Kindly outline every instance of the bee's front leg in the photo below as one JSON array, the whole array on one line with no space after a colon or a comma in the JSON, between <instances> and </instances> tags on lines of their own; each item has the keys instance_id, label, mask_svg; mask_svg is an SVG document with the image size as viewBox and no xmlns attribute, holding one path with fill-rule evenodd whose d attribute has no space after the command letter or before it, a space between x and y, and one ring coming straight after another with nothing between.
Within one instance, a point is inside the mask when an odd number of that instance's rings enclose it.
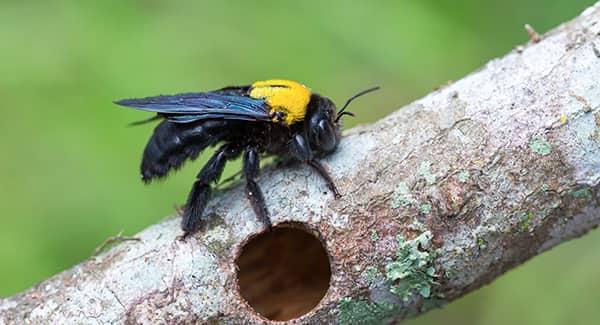
<instances>
[{"instance_id":1,"label":"bee's front leg","mask_svg":"<svg viewBox=\"0 0 600 325\"><path fill-rule=\"evenodd\" d=\"M296 158L301 161L310 165L325 181L328 187L333 193L336 199L342 197L338 190L333 180L325 168L318 160L314 159L310 146L305 136L299 134L294 135L290 144L290 153Z\"/></svg>"}]
</instances>

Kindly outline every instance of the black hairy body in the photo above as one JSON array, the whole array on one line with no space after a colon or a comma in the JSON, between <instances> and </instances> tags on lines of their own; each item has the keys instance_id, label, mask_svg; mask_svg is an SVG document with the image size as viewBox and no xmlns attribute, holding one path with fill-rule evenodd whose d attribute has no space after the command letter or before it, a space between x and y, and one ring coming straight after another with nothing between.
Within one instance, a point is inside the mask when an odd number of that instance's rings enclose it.
<instances>
[{"instance_id":1,"label":"black hairy body","mask_svg":"<svg viewBox=\"0 0 600 325\"><path fill-rule=\"evenodd\" d=\"M338 113L333 102L327 98L310 92L306 87L293 81L281 80L270 80L243 87L229 87L206 93L193 93L168 96L161 96L119 101L119 105L155 112L162 121L157 125L144 150L141 167L141 175L144 182L165 177L170 171L179 169L186 160L195 160L204 149L218 145L217 149L198 174L187 200L182 219L184 237L197 231L204 221L203 212L212 192L211 184L218 181L227 162L243 156L243 174L246 181L246 195L256 215L268 227L272 226L262 192L256 182L259 172L261 157L272 155L294 158L311 166L324 180L336 198L340 195L332 179L317 158L335 150L340 140L340 117L350 113L344 112L345 106ZM375 89L370 89L351 98L346 105L353 99Z\"/></svg>"},{"instance_id":2,"label":"black hairy body","mask_svg":"<svg viewBox=\"0 0 600 325\"><path fill-rule=\"evenodd\" d=\"M250 122L234 120L208 120L185 124L173 123L164 119L155 129L144 151L141 169L142 177L145 182L164 177L172 170L180 168L187 159L195 160L204 149L223 142L199 174L186 206L191 208L189 212L184 212L182 227L186 233L191 232L198 228L201 218L191 218L201 214L210 196L212 182L218 181L224 168L226 161L238 158L244 153L244 174L247 180L247 189L254 210L258 210L257 214L266 225L270 225L268 214L263 202L262 194L256 183L259 166L259 157L266 155L272 155L294 157L311 164L318 165L318 171L325 171L318 162L313 161L313 151L306 147L307 141L299 140L301 136L294 137L303 133L304 123L290 127L269 122ZM329 186L336 196L340 195L332 181ZM325 179L330 180L330 177L324 174Z\"/></svg>"}]
</instances>

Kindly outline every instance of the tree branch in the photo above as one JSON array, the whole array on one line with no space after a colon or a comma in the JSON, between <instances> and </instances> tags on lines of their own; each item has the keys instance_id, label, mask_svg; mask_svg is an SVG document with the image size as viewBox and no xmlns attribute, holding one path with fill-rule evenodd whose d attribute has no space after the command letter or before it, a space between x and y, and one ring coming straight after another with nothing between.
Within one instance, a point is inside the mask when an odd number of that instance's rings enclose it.
<instances>
[{"instance_id":1,"label":"tree branch","mask_svg":"<svg viewBox=\"0 0 600 325\"><path fill-rule=\"evenodd\" d=\"M316 307L298 319L302 323L313 323L400 320L457 298L489 282L507 270L564 241L581 235L600 224L600 89L597 82L600 75L600 3L545 36L538 43L526 45L457 82L432 93L376 123L350 130L336 153L325 160L344 196L334 201L321 180L311 170L297 165L264 171L260 180L274 224L297 221L318 235L324 242L332 269L329 291ZM12 324L121 323L241 323L266 322L239 296L235 261L244 242L263 230L244 197L243 187L237 186L212 201L206 211L216 220L208 229L184 241L175 240L180 234L178 217L166 220L138 234L140 241L123 243L15 296L0 300L0 323Z\"/></svg>"}]
</instances>

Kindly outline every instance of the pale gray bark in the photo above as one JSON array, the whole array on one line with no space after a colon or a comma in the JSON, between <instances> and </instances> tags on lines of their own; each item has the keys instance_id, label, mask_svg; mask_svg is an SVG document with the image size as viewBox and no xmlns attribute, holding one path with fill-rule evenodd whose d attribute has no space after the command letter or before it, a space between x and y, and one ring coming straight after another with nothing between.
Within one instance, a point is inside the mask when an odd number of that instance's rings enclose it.
<instances>
[{"instance_id":1,"label":"pale gray bark","mask_svg":"<svg viewBox=\"0 0 600 325\"><path fill-rule=\"evenodd\" d=\"M501 59L492 60L484 68L451 85L434 92L374 124L349 130L337 152L325 160L344 196L334 201L321 180L310 170L299 165L264 171L260 180L275 224L287 221L305 222L323 238L333 265L330 290L315 309L298 319L298 323L380 321L405 318L422 312L434 304L450 301L493 280L505 271L562 242L581 235L600 224L599 208L600 196L600 4L595 5L570 22L543 36L539 42L521 47ZM15 296L0 300L0 324L154 323L265 322L245 304L237 292L234 260L244 240L262 230L244 197L243 188L239 186L213 200L206 211L223 221L184 242L175 239L180 234L179 219L168 219L136 235L142 240L125 242ZM400 268L398 250L424 265ZM403 283L413 283L415 290L397 286ZM435 274L426 274L427 267L433 266ZM399 243L398 234L407 240Z\"/></svg>"}]
</instances>

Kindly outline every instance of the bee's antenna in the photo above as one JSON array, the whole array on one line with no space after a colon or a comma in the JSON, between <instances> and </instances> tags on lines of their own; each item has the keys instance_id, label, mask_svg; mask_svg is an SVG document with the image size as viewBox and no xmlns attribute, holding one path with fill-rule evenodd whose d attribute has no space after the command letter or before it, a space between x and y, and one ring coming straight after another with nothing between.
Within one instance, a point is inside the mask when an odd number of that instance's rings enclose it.
<instances>
[{"instance_id":1,"label":"bee's antenna","mask_svg":"<svg viewBox=\"0 0 600 325\"><path fill-rule=\"evenodd\" d=\"M381 88L378 86L376 87L370 88L366 90L364 90L354 95L348 99L343 107L338 111L337 116L335 122L339 122L338 121L343 115L347 115L354 116L354 114L350 112L345 112L345 110L352 101L357 98L366 94L377 90Z\"/></svg>"}]
</instances>

